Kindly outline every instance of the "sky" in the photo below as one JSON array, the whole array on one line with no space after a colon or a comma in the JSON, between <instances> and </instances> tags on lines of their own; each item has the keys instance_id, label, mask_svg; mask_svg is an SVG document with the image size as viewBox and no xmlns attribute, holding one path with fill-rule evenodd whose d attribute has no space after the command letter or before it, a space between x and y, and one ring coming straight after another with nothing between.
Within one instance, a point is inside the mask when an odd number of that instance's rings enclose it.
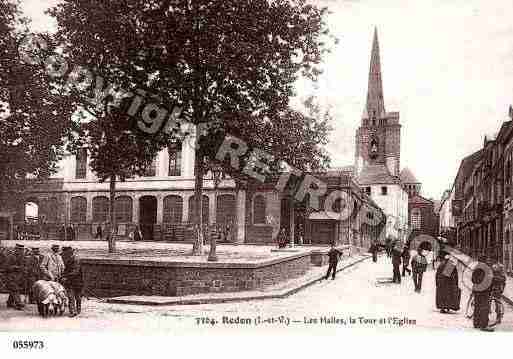
<instances>
[{"instance_id":1,"label":"sky","mask_svg":"<svg viewBox=\"0 0 513 359\"><path fill-rule=\"evenodd\" d=\"M298 95L302 98L312 94L317 96L322 105L329 107L333 116L333 130L328 148L334 166L352 165L354 160L355 132L360 123L366 97L370 56L374 26L378 29L386 111L400 111L401 133L401 168L409 167L422 184L422 194L428 198L439 199L443 191L451 187L461 159L482 147L485 134L493 135L508 118L508 108L513 101L513 1L509 0L360 0L322 0L317 4L327 6L332 12L327 20L331 31L340 42L324 60L324 73L315 87L304 83L298 83ZM32 18L34 30L48 30L56 26L44 13L45 9L54 4L57 0L22 0L22 7L26 15Z\"/></svg>"}]
</instances>

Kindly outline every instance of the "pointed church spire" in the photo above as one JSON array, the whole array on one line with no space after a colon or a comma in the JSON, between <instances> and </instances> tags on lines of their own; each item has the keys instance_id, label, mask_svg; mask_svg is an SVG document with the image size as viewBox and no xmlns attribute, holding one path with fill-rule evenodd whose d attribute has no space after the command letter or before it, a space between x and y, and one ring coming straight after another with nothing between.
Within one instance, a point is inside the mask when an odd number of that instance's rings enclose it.
<instances>
[{"instance_id":1,"label":"pointed church spire","mask_svg":"<svg viewBox=\"0 0 513 359\"><path fill-rule=\"evenodd\" d=\"M374 114L376 118L383 116L385 114L383 90L380 57L379 42L378 37L377 26L375 28L373 43L370 63L369 76L366 110L368 117L372 118Z\"/></svg>"}]
</instances>

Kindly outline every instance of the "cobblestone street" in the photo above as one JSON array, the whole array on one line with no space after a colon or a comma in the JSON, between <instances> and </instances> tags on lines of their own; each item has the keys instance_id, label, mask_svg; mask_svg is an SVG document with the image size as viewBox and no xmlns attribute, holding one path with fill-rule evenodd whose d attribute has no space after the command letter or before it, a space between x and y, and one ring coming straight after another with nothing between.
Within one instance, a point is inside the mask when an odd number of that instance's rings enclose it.
<instances>
[{"instance_id":1,"label":"cobblestone street","mask_svg":"<svg viewBox=\"0 0 513 359\"><path fill-rule=\"evenodd\" d=\"M435 308L434 271L429 269L424 278L422 294L414 293L411 277L405 277L401 285L386 283L379 283L391 277L392 270L390 260L382 255L376 265L368 260L338 273L336 280L321 281L287 298L246 302L182 306L167 306L157 307L107 304L94 300L85 300L85 311L80 317L72 319L66 317L45 319L37 317L35 306L29 306L23 311L19 312L5 308L5 295L2 296L0 308L0 330L41 330L45 331L66 330L115 330L144 331L153 330L180 331L210 329L212 324L218 327L241 329L241 325L235 322L231 324L223 323L223 317L236 321L237 318L249 318L253 321L260 315L262 320L275 318L274 323L265 323L258 327L267 329L285 329L287 317L291 322L286 328L302 330L314 326L320 329L333 330L344 327L396 329L429 328L472 330L472 322L463 315L468 297L468 290L463 290L461 311L453 314L442 314ZM497 331L513 331L513 309L506 304L506 316ZM349 316L357 320L355 324L323 324L318 319L322 317L329 318L333 317L348 320ZM372 323L372 319L387 318L387 324ZM366 323L360 322L359 316L370 320ZM398 320L388 322L388 318L394 318ZM204 318L202 322L198 323L198 318ZM304 325L305 320L311 323Z\"/></svg>"}]
</instances>

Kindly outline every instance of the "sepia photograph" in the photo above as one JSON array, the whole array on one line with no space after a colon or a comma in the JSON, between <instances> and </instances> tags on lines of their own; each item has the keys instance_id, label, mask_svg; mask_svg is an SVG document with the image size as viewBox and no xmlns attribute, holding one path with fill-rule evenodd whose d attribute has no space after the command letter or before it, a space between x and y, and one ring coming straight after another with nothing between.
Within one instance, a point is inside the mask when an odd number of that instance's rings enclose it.
<instances>
[{"instance_id":1,"label":"sepia photograph","mask_svg":"<svg viewBox=\"0 0 513 359\"><path fill-rule=\"evenodd\" d=\"M513 333L513 1L466 0L0 0L0 335L5 353L44 353L63 335L131 333L137 335L189 335L193 341L211 335L247 334L252 343L267 335L356 336L362 347L382 335L457 335L470 341Z\"/></svg>"}]
</instances>

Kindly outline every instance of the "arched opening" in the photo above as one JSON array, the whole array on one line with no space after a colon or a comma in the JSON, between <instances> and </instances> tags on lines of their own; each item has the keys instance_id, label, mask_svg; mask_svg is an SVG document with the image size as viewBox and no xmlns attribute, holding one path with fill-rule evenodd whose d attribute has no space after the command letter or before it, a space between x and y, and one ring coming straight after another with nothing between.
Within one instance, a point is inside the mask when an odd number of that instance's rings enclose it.
<instances>
[{"instance_id":1,"label":"arched opening","mask_svg":"<svg viewBox=\"0 0 513 359\"><path fill-rule=\"evenodd\" d=\"M78 224L81 223L85 223L86 221L87 202L86 198L82 197L74 197L72 198L71 199L71 214L70 212L71 222L74 223Z\"/></svg>"},{"instance_id":2,"label":"arched opening","mask_svg":"<svg viewBox=\"0 0 513 359\"><path fill-rule=\"evenodd\" d=\"M216 211L216 223L224 227L230 224L232 228L235 221L236 212L235 203L235 196L230 194L224 194L217 196Z\"/></svg>"},{"instance_id":3,"label":"arched opening","mask_svg":"<svg viewBox=\"0 0 513 359\"><path fill-rule=\"evenodd\" d=\"M163 211L164 209L163 218L163 222L171 224L179 224L182 222L183 210L183 201L182 197L175 195L170 195L164 198L164 202Z\"/></svg>"},{"instance_id":4,"label":"arched opening","mask_svg":"<svg viewBox=\"0 0 513 359\"><path fill-rule=\"evenodd\" d=\"M39 216L39 206L37 202L33 200L30 200L25 203L25 212L24 219L27 223L32 224L33 224L37 223Z\"/></svg>"},{"instance_id":5,"label":"arched opening","mask_svg":"<svg viewBox=\"0 0 513 359\"><path fill-rule=\"evenodd\" d=\"M139 199L139 223L142 235L143 235L143 240L148 241L154 240L154 226L157 221L157 198L153 196L144 196Z\"/></svg>"},{"instance_id":6,"label":"arched opening","mask_svg":"<svg viewBox=\"0 0 513 359\"><path fill-rule=\"evenodd\" d=\"M109 200L107 197L103 196L97 196L99 197L94 197L92 203L92 212L93 222L96 223L103 223L108 222L109 210Z\"/></svg>"},{"instance_id":7,"label":"arched opening","mask_svg":"<svg viewBox=\"0 0 513 359\"><path fill-rule=\"evenodd\" d=\"M262 195L256 195L253 200L253 224L266 224L266 201L264 196Z\"/></svg>"},{"instance_id":8,"label":"arched opening","mask_svg":"<svg viewBox=\"0 0 513 359\"><path fill-rule=\"evenodd\" d=\"M209 197L203 194L202 201L203 223L204 224L208 224L209 222ZM189 222L194 224L195 220L195 209L196 207L195 196L191 196L189 199Z\"/></svg>"},{"instance_id":9,"label":"arched opening","mask_svg":"<svg viewBox=\"0 0 513 359\"><path fill-rule=\"evenodd\" d=\"M132 218L133 208L132 198L127 196L121 196L115 199L114 210L116 223L120 223L124 224L132 222Z\"/></svg>"}]
</instances>

